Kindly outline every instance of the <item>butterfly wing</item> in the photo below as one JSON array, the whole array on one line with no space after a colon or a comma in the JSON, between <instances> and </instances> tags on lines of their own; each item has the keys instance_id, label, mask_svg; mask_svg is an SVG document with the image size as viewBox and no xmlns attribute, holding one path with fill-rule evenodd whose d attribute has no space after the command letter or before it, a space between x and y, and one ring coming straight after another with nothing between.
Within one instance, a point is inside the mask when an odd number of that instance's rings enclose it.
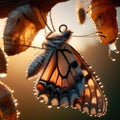
<instances>
[{"instance_id":1,"label":"butterfly wing","mask_svg":"<svg viewBox=\"0 0 120 120\"><path fill-rule=\"evenodd\" d=\"M98 117L102 116L106 113L107 109L107 99L105 95L103 90L103 86L100 80L96 74L95 76L95 72L90 68L91 67L87 65L85 61L79 53L72 47L71 48L72 50L74 55L76 58L82 69L83 75L84 73L85 81L85 88L82 94L78 100L77 98L74 102L74 105L73 106L77 108L81 111L85 112L90 115L98 116Z\"/></svg>"},{"instance_id":2,"label":"butterfly wing","mask_svg":"<svg viewBox=\"0 0 120 120\"><path fill-rule=\"evenodd\" d=\"M37 97L42 102L44 101L49 107L54 106L61 107L59 106L67 107L70 105L72 105L74 100L80 96L84 88L85 83L85 79L84 77L81 69L73 55L72 52L65 48L67 46L63 45L60 49L58 49L55 51L51 49L48 53L44 62L40 62L38 63L40 64L42 63L41 67L40 65L39 74L37 71L39 77L38 78L35 82L35 85L34 90ZM36 64L36 59L34 63L34 61L32 61L32 64ZM39 68L39 65L38 66Z\"/></svg>"},{"instance_id":3,"label":"butterfly wing","mask_svg":"<svg viewBox=\"0 0 120 120\"><path fill-rule=\"evenodd\" d=\"M107 99L103 93L102 87L103 87L102 83L97 80L97 76L95 74L86 63L82 57L73 47L66 43L65 42L70 36L70 31L68 31L61 35L63 36L58 37L58 39L54 39L57 37L52 38L53 41L49 40L50 41L46 44L46 49L42 55L38 55L38 57L31 62L30 67L30 69L28 66L28 78L32 76L37 74L38 78L35 82L34 92L37 97L41 102L45 102L48 106L50 108L53 106L61 107L60 106L66 107L71 106L74 108L77 108L89 114L90 115L98 116L99 117L105 114L105 113L107 109Z\"/></svg>"}]
</instances>

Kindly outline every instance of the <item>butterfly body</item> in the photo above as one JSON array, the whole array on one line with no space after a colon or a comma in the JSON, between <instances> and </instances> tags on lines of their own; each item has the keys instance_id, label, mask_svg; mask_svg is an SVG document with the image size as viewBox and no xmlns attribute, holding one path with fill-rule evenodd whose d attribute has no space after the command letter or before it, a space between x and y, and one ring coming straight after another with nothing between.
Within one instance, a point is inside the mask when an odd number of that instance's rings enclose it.
<instances>
[{"instance_id":1,"label":"butterfly body","mask_svg":"<svg viewBox=\"0 0 120 120\"><path fill-rule=\"evenodd\" d=\"M28 66L27 78L37 75L37 80L36 78L35 83L34 90L35 94L40 101L41 102L45 102L48 106L50 108L53 106L57 106L58 108L61 106L65 107L65 108L70 106L74 108L77 108L91 115L100 116L102 116L106 111L107 104L107 100L105 100L105 97L99 84L100 83L96 81L96 76L92 70L91 70L82 57L74 48L67 43L66 44L67 40L71 37L72 32L70 31L66 31L60 36L56 36L51 38L47 38L48 42L43 45L45 49L43 53L34 58L30 64ZM99 107L100 111L98 113L98 109Z\"/></svg>"}]
</instances>

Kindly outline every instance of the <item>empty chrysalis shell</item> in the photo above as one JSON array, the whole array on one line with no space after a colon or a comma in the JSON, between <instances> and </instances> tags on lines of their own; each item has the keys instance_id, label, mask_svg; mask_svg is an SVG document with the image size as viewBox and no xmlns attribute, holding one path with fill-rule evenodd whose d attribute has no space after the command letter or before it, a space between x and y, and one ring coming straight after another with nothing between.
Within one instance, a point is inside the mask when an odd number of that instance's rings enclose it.
<instances>
[{"instance_id":1,"label":"empty chrysalis shell","mask_svg":"<svg viewBox=\"0 0 120 120\"><path fill-rule=\"evenodd\" d=\"M113 2L109 0L102 1L98 0L93 0L95 1L92 1L89 7L89 14L92 19L94 23L99 37L101 42L109 47L110 51L115 51L113 52L117 51L116 45L114 44L116 41L117 36L118 38L118 27L116 17L116 8L115 4L111 3Z\"/></svg>"},{"instance_id":2,"label":"empty chrysalis shell","mask_svg":"<svg viewBox=\"0 0 120 120\"><path fill-rule=\"evenodd\" d=\"M76 11L77 15L76 13L77 16L77 20L80 24L84 24L86 17L86 12L85 14L86 10L85 12L84 2L79 0L74 1L76 2L75 7Z\"/></svg>"},{"instance_id":3,"label":"empty chrysalis shell","mask_svg":"<svg viewBox=\"0 0 120 120\"><path fill-rule=\"evenodd\" d=\"M16 109L17 105L17 101L16 100L13 96L12 91L9 87L4 84L5 83L0 82L0 119L5 120L17 120L18 114L19 114Z\"/></svg>"},{"instance_id":4,"label":"empty chrysalis shell","mask_svg":"<svg viewBox=\"0 0 120 120\"><path fill-rule=\"evenodd\" d=\"M76 0L75 3L76 1L75 7L77 15L77 20L80 24L84 24L85 20L86 20L86 16L88 7L91 2L91 0L87 1L89 0Z\"/></svg>"},{"instance_id":5,"label":"empty chrysalis shell","mask_svg":"<svg viewBox=\"0 0 120 120\"><path fill-rule=\"evenodd\" d=\"M52 1L48 0L44 0L46 1L40 0L0 0L0 18L4 18L8 16L8 14L12 11L17 7L28 3L32 5L36 6L40 9L45 13L49 12L52 8L52 7L61 2L65 2L69 0L50 0Z\"/></svg>"},{"instance_id":6,"label":"empty chrysalis shell","mask_svg":"<svg viewBox=\"0 0 120 120\"><path fill-rule=\"evenodd\" d=\"M7 60L4 53L3 52L1 48L0 49L0 77L5 77L7 74Z\"/></svg>"},{"instance_id":7,"label":"empty chrysalis shell","mask_svg":"<svg viewBox=\"0 0 120 120\"><path fill-rule=\"evenodd\" d=\"M33 0L18 0L20 1L14 0L0 0L0 12L1 10L0 14L0 18L4 18L8 16L8 14L12 11L18 6L28 3Z\"/></svg>"},{"instance_id":8,"label":"empty chrysalis shell","mask_svg":"<svg viewBox=\"0 0 120 120\"><path fill-rule=\"evenodd\" d=\"M25 47L31 45L34 38L38 31L39 30L45 27L45 22L43 21L43 17L45 21L46 19L46 13L43 13L42 10L40 14L40 10L36 7L34 7L28 4L26 4L18 7L9 14L7 22L4 33L4 48L7 55L13 55L23 52L21 51L25 51L28 47ZM42 18L41 16L42 13Z\"/></svg>"},{"instance_id":9,"label":"empty chrysalis shell","mask_svg":"<svg viewBox=\"0 0 120 120\"><path fill-rule=\"evenodd\" d=\"M101 40L103 44L108 45L114 42L115 42L116 39L118 34L118 27L116 19L116 12L115 5L109 0L102 1L98 0L93 0L95 1L92 1L89 7L89 14L93 21L97 30L98 36L99 34L100 40Z\"/></svg>"},{"instance_id":10,"label":"empty chrysalis shell","mask_svg":"<svg viewBox=\"0 0 120 120\"><path fill-rule=\"evenodd\" d=\"M86 18L86 14L84 8L80 8L78 11L78 18L80 19L78 19L81 24L84 24Z\"/></svg>"}]
</instances>

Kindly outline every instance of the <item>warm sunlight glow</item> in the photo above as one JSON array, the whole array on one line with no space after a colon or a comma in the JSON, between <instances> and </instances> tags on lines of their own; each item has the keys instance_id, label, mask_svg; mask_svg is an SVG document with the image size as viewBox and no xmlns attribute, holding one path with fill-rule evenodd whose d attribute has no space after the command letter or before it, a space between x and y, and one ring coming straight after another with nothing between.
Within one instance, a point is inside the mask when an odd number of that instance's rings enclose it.
<instances>
[{"instance_id":1,"label":"warm sunlight glow","mask_svg":"<svg viewBox=\"0 0 120 120\"><path fill-rule=\"evenodd\" d=\"M85 23L82 26L77 20L77 15L75 7L75 0L71 0L66 0L66 2L61 2L55 5L51 10L51 15L54 27L56 32L51 35L52 36L61 34L59 31L59 25L65 24L69 30L73 32L71 39L67 42L80 54L80 56L68 45L64 45L61 50L50 52L55 49L48 46L51 50L47 51L46 47L42 48L42 43L47 42L46 37L50 32L46 25L45 29L39 30L32 43L32 45L26 46L28 49L21 53L9 56L9 54L6 58L6 71L0 72L0 84L2 82L11 88L10 93L17 98L18 102L14 99L15 104L18 104L17 111L17 115L21 114L19 120L70 120L74 119L78 120L99 119L94 117L89 118L86 114L81 115L81 113L77 110L72 110L72 108L78 109L82 111L86 112L91 115L102 116L102 112L106 112L107 100L107 96L110 100L109 109L106 116L101 118L101 120L105 120L109 117L113 120L119 116L119 112L120 104L119 105L120 97L119 93L120 91L119 87L120 85L120 61L118 57L114 63L108 58L108 49L99 42L93 22L89 15L86 14ZM39 54L39 59L37 58L37 62L35 62L31 68L38 68L37 73L34 77L30 77L30 80L26 79L28 66ZM3 39L4 35L4 29L8 18L2 19L0 17L0 48L4 47L5 43ZM79 64L79 71L74 70L74 65L72 65L67 54L69 50L72 59ZM0 0L0 3L6 4L8 6L11 7L15 0ZM117 17L119 30L120 32L120 5L117 9ZM54 32L50 20L50 15L48 12L47 20L49 28ZM26 30L22 31L26 33L27 43L29 42L32 37L28 37L30 32L25 32ZM120 49L120 40L119 38L116 44L117 48ZM50 111L42 102L48 105L50 109L52 104L54 107ZM106 96L104 95L103 86L100 80L104 83ZM80 80L74 79L77 71L77 75L80 77ZM35 1L41 2L43 0L32 0L31 5ZM63 58L58 55L58 51L61 51ZM108 46L114 50L116 46L110 46L114 44L112 44ZM42 81L38 86L39 90L36 88L38 81ZM27 13L24 9L21 9L20 16L23 12ZM69 67L64 66L67 70L63 69L63 68L64 62ZM10 24L14 25L15 21L12 19ZM93 69L94 70L89 69L89 65L93 65ZM92 0L76 0L77 1L86 1L90 2ZM27 19L32 18L34 23L34 18L28 15ZM60 108L60 105L63 106L59 111L55 107ZM10 111L5 112L6 108L2 108L5 114ZM86 78L85 83L83 82L81 78ZM0 116L1 114L1 109L2 105L0 102ZM7 47L9 48L12 45L12 41ZM70 104L70 108L66 109L62 108L69 106ZM83 54L85 61L81 59ZM77 6L77 9L79 9L80 2ZM31 0L20 0L26 2ZM78 96L76 95L76 91L80 95ZM36 25L37 30L40 28ZM53 60L52 53L55 57ZM32 29L34 34L34 26ZM24 38L22 42L26 42ZM49 62L52 58L52 63ZM4 9L6 10L9 8L7 7ZM112 20L111 16L108 18ZM96 71L96 74L95 74L93 70ZM21 22L18 18L18 22ZM80 37L74 37L76 36L82 36ZM49 65L53 65L50 68ZM80 82L82 84L76 84ZM0 95L4 95L1 92ZM42 54L45 58L43 59ZM43 4L46 4L44 1ZM47 4L46 8L48 8ZM19 28L23 28L22 26ZM68 51L65 53L64 51ZM45 75L41 74L45 73ZM97 77L97 73L99 77ZM38 97L37 95L41 95ZM73 103L73 99L75 100ZM57 0L62 1L64 0ZM83 74L82 76L81 71ZM42 11L42 9L39 10ZM5 49L2 50L5 51ZM43 53L46 52L46 54Z\"/></svg>"},{"instance_id":2,"label":"warm sunlight glow","mask_svg":"<svg viewBox=\"0 0 120 120\"><path fill-rule=\"evenodd\" d=\"M3 37L4 28L6 23L6 19L0 19L0 38Z\"/></svg>"},{"instance_id":3,"label":"warm sunlight glow","mask_svg":"<svg viewBox=\"0 0 120 120\"><path fill-rule=\"evenodd\" d=\"M5 73L0 73L0 78L3 78L7 76L7 74Z\"/></svg>"},{"instance_id":4,"label":"warm sunlight glow","mask_svg":"<svg viewBox=\"0 0 120 120\"><path fill-rule=\"evenodd\" d=\"M43 29L44 30L40 30L36 36L35 36L33 44L34 44L39 47L40 47L43 42L45 39L45 30Z\"/></svg>"}]
</instances>

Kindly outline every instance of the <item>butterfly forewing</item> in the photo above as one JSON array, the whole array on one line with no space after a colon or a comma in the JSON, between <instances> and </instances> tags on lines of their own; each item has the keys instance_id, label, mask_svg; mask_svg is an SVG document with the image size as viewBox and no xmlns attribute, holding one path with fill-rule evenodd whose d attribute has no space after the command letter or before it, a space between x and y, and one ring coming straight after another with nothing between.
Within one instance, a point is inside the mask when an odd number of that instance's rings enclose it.
<instances>
[{"instance_id":1,"label":"butterfly forewing","mask_svg":"<svg viewBox=\"0 0 120 120\"><path fill-rule=\"evenodd\" d=\"M44 98L45 103L46 103L49 105L63 106L66 107L73 104L73 101L80 96L84 88L85 80L81 69L73 55L69 50L65 48L65 46L63 46L59 49L57 49L57 51L53 53L51 57L46 59L43 64L44 64L41 68L39 74L39 78L37 81L36 79L35 90L37 93L37 95L40 99L40 101L42 96L42 102ZM49 55L51 53L50 51ZM62 48L64 47L64 49Z\"/></svg>"}]
</instances>

